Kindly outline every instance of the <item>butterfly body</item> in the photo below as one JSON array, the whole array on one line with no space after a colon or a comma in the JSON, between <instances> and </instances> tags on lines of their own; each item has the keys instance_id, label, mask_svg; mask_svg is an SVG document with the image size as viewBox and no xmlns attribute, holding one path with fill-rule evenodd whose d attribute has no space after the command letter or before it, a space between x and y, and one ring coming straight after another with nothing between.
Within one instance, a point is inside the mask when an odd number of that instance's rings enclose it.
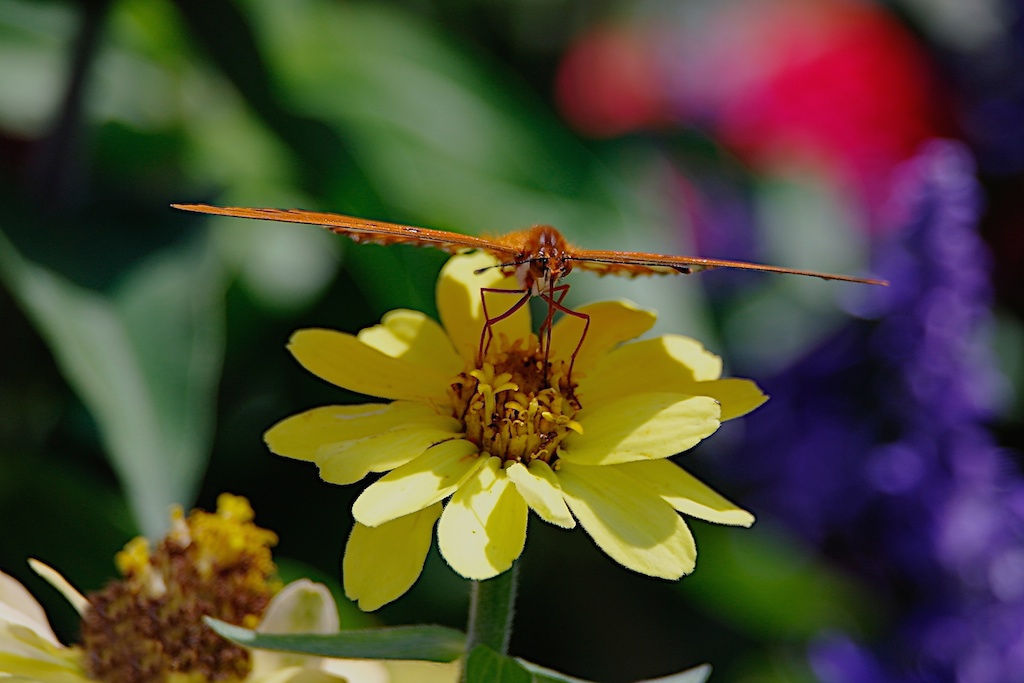
<instances>
[{"instance_id":1,"label":"butterfly body","mask_svg":"<svg viewBox=\"0 0 1024 683\"><path fill-rule=\"evenodd\" d=\"M509 265L505 267L505 271L515 276L522 291L529 292L535 297L547 292L572 270L572 264L568 257L568 244L564 238L555 228L545 225L538 225L526 231L521 231L507 236L520 243L521 248Z\"/></svg>"}]
</instances>

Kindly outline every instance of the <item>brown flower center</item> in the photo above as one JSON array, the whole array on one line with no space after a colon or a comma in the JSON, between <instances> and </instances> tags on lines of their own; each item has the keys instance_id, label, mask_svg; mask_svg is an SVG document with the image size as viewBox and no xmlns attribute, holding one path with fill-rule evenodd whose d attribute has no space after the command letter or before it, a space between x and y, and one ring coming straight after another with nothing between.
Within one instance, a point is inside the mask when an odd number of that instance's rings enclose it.
<instances>
[{"instance_id":1,"label":"brown flower center","mask_svg":"<svg viewBox=\"0 0 1024 683\"><path fill-rule=\"evenodd\" d=\"M269 547L277 542L274 534L251 524L252 510L243 498L222 495L215 515L195 510L186 519L178 508L173 514L172 530L151 553L146 539L134 539L116 558L124 577L89 596L90 607L83 616L82 635L86 664L91 678L108 683L142 683L175 680L241 681L250 671L248 651L216 635L203 621L204 615L251 628L256 626L278 586Z\"/></svg>"},{"instance_id":2,"label":"brown flower center","mask_svg":"<svg viewBox=\"0 0 1024 683\"><path fill-rule=\"evenodd\" d=\"M576 384L568 378L568 363L560 360L550 361L548 372L544 372L544 356L535 336L528 341L520 339L510 342L502 337L493 340L483 361L476 367L463 372L453 382L450 389L454 407L453 414L464 422L466 439L477 445L483 453L501 458L505 461L529 463L532 459L540 459L552 465L557 461L559 444L572 432L582 433L582 428L574 418L581 407L575 394Z\"/></svg>"}]
</instances>

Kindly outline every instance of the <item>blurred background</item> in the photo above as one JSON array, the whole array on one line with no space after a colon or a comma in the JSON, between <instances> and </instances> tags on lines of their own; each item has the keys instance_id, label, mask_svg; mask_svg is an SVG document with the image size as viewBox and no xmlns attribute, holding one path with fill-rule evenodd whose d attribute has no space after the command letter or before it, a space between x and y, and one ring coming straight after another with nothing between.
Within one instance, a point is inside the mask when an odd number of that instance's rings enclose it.
<instances>
[{"instance_id":1,"label":"blurred background","mask_svg":"<svg viewBox=\"0 0 1024 683\"><path fill-rule=\"evenodd\" d=\"M433 282L445 256L428 248L355 246L316 228L209 218L172 211L172 201L307 208L484 235L549 222L582 246L702 255L889 278L889 289L740 272L634 281L574 274L569 304L620 296L660 311L658 331L690 334L724 357L730 374L756 379L773 400L676 460L759 517L751 531L692 522L700 551L697 573L675 584L644 578L616 566L585 537L531 521L512 653L574 675L611 683L655 676L710 661L720 682L1013 682L1024 678L1024 502L1021 383L1024 378L1024 10L1013 0L687 0L500 0L345 2L338 0L0 0L0 565L42 597L63 639L76 637L72 611L24 565L28 555L46 560L84 591L99 588L113 573L112 556L132 535L162 533L170 503L212 509L221 490L249 496L260 524L281 534L277 555L286 576L311 575L335 585L356 488L323 485L312 466L269 456L260 434L278 419L315 405L361 400L305 374L284 350L290 332L306 325L357 331L397 306L434 313ZM367 618L343 604L344 624L431 622L463 627L468 588L434 552L420 581L405 598Z\"/></svg>"}]
</instances>

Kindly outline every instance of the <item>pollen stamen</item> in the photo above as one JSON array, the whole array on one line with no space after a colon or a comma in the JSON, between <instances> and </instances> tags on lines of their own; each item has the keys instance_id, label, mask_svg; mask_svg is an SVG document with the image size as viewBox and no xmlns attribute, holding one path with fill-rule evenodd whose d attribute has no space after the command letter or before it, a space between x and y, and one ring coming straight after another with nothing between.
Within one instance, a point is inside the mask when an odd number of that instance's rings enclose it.
<instances>
[{"instance_id":1,"label":"pollen stamen","mask_svg":"<svg viewBox=\"0 0 1024 683\"><path fill-rule=\"evenodd\" d=\"M203 617L210 616L249 628L256 627L273 594L280 588L269 548L276 543L276 535L252 524L252 509L244 499L224 494L218 500L217 513L195 511L186 517L180 509L173 510L171 531L155 549L143 539L132 540L115 559L124 577L89 595L90 607L83 616L82 631L85 665L94 680L112 683L155 683L172 680L242 681L250 670L250 656L244 648L224 640L205 625Z\"/></svg>"},{"instance_id":2,"label":"pollen stamen","mask_svg":"<svg viewBox=\"0 0 1024 683\"><path fill-rule=\"evenodd\" d=\"M483 453L502 458L506 463L517 462L528 463L536 458L552 464L557 460L558 446L571 432L582 433L582 427L574 418L580 405L575 395L576 384L570 381L567 364L559 359L545 363L544 355L535 336L528 341L516 340L510 343L506 337L494 340L479 366L460 374L451 384L453 415L462 419L467 439L478 445Z\"/></svg>"}]
</instances>

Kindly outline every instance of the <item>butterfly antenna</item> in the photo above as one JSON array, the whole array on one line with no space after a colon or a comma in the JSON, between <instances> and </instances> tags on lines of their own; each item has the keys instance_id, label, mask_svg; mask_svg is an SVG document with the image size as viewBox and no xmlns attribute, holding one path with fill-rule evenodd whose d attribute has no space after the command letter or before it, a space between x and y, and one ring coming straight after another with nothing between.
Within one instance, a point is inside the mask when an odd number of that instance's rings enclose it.
<instances>
[{"instance_id":1,"label":"butterfly antenna","mask_svg":"<svg viewBox=\"0 0 1024 683\"><path fill-rule=\"evenodd\" d=\"M516 267L528 263L530 263L541 258L542 257L532 257L505 263L499 263L494 265L488 266L474 270L474 275L479 275L491 269L496 268Z\"/></svg>"}]
</instances>

